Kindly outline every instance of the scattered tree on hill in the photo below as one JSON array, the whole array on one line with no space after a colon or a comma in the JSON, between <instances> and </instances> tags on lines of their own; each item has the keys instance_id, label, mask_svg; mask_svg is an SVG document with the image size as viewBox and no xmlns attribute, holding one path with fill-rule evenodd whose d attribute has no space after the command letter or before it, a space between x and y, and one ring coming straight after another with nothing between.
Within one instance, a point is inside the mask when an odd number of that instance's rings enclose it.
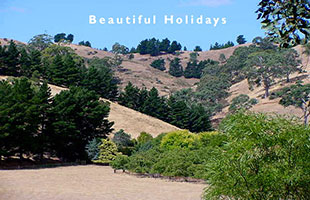
<instances>
[{"instance_id":1,"label":"scattered tree on hill","mask_svg":"<svg viewBox=\"0 0 310 200\"><path fill-rule=\"evenodd\" d=\"M85 41L81 41L77 44L84 46L91 47L91 43L89 41L83 42Z\"/></svg>"},{"instance_id":2,"label":"scattered tree on hill","mask_svg":"<svg viewBox=\"0 0 310 200\"><path fill-rule=\"evenodd\" d=\"M163 59L156 59L158 60L153 61L150 66L151 66L156 69L163 71L167 70L166 69L165 64L165 60Z\"/></svg>"},{"instance_id":3,"label":"scattered tree on hill","mask_svg":"<svg viewBox=\"0 0 310 200\"><path fill-rule=\"evenodd\" d=\"M30 48L34 48L40 51L44 50L45 49L51 45L53 43L52 40L53 37L47 34L41 34L37 35L30 39L28 43Z\"/></svg>"},{"instance_id":4,"label":"scattered tree on hill","mask_svg":"<svg viewBox=\"0 0 310 200\"><path fill-rule=\"evenodd\" d=\"M180 63L180 59L178 58L173 59L170 63L169 74L176 77L180 77L183 76L183 68L181 64Z\"/></svg>"},{"instance_id":5,"label":"scattered tree on hill","mask_svg":"<svg viewBox=\"0 0 310 200\"><path fill-rule=\"evenodd\" d=\"M219 60L221 63L225 63L226 61L226 59L225 54L222 53L221 55L220 53Z\"/></svg>"},{"instance_id":6,"label":"scattered tree on hill","mask_svg":"<svg viewBox=\"0 0 310 200\"><path fill-rule=\"evenodd\" d=\"M280 47L285 47L294 46L298 44L304 43L304 44L310 41L310 31L309 33L310 25L309 21L310 19L309 12L310 8L309 6L309 2L304 0L287 1L281 0L262 0L259 4L259 8L256 12L258 13L258 19L262 20L261 22L262 28L266 30L267 34L276 42L280 43ZM300 38L303 34L304 38Z\"/></svg>"},{"instance_id":7,"label":"scattered tree on hill","mask_svg":"<svg viewBox=\"0 0 310 200\"><path fill-rule=\"evenodd\" d=\"M115 43L112 47L112 52L116 54L122 54L124 55L129 53L129 49L125 46L118 43Z\"/></svg>"},{"instance_id":8,"label":"scattered tree on hill","mask_svg":"<svg viewBox=\"0 0 310 200\"><path fill-rule=\"evenodd\" d=\"M310 57L310 42L305 45L304 46L305 50L304 48L303 54L306 55L307 59L306 68L308 66Z\"/></svg>"},{"instance_id":9,"label":"scattered tree on hill","mask_svg":"<svg viewBox=\"0 0 310 200\"><path fill-rule=\"evenodd\" d=\"M252 43L256 45L260 48L264 50L274 50L278 47L274 45L269 37L261 38L263 37L255 37L252 42Z\"/></svg>"},{"instance_id":10,"label":"scattered tree on hill","mask_svg":"<svg viewBox=\"0 0 310 200\"><path fill-rule=\"evenodd\" d=\"M202 50L200 46L196 46L194 49L195 52L203 51Z\"/></svg>"},{"instance_id":11,"label":"scattered tree on hill","mask_svg":"<svg viewBox=\"0 0 310 200\"><path fill-rule=\"evenodd\" d=\"M210 50L215 50L228 48L234 46L234 43L230 41L228 41L228 42L224 44L220 44L217 42L213 45L210 46Z\"/></svg>"},{"instance_id":12,"label":"scattered tree on hill","mask_svg":"<svg viewBox=\"0 0 310 200\"><path fill-rule=\"evenodd\" d=\"M168 50L168 53L174 54L176 51L180 51L182 49L182 45L176 41L173 41L171 44L171 45Z\"/></svg>"},{"instance_id":13,"label":"scattered tree on hill","mask_svg":"<svg viewBox=\"0 0 310 200\"><path fill-rule=\"evenodd\" d=\"M264 51L260 52L254 53L250 55L247 61L248 66L249 66L247 74L248 81L250 85L251 89L254 85L258 86L263 85L265 92L264 96L265 98L269 97L269 90L271 86L275 83L275 79L283 77L283 70L281 67L281 61L282 57L274 51Z\"/></svg>"},{"instance_id":14,"label":"scattered tree on hill","mask_svg":"<svg viewBox=\"0 0 310 200\"><path fill-rule=\"evenodd\" d=\"M74 35L73 34L69 34L66 39L68 42L72 43L74 39Z\"/></svg>"},{"instance_id":15,"label":"scattered tree on hill","mask_svg":"<svg viewBox=\"0 0 310 200\"><path fill-rule=\"evenodd\" d=\"M198 60L198 56L200 55L196 52L192 52L191 54L190 52L190 62L197 62Z\"/></svg>"},{"instance_id":16,"label":"scattered tree on hill","mask_svg":"<svg viewBox=\"0 0 310 200\"><path fill-rule=\"evenodd\" d=\"M232 99L232 101L229 107L229 111L231 112L235 112L240 110L243 109L248 110L254 105L258 103L256 99L250 99L250 97L248 95L242 94Z\"/></svg>"},{"instance_id":17,"label":"scattered tree on hill","mask_svg":"<svg viewBox=\"0 0 310 200\"><path fill-rule=\"evenodd\" d=\"M301 65L301 60L299 60L299 56L296 50L292 49L283 49L278 53L282 54L281 64L283 72L286 74L286 81L287 83L290 82L290 75L295 72L302 72Z\"/></svg>"},{"instance_id":18,"label":"scattered tree on hill","mask_svg":"<svg viewBox=\"0 0 310 200\"><path fill-rule=\"evenodd\" d=\"M236 40L239 45L247 43L246 42L246 38L245 40L244 35L240 35L236 38L238 39Z\"/></svg>"},{"instance_id":19,"label":"scattered tree on hill","mask_svg":"<svg viewBox=\"0 0 310 200\"><path fill-rule=\"evenodd\" d=\"M291 106L291 105L302 110L303 114L304 122L304 124L308 124L308 119L310 115L310 108L309 104L310 98L310 84L306 84L304 85L300 82L298 82L298 83L288 87L286 87L277 92L276 96L281 98L280 102L279 103L285 107Z\"/></svg>"},{"instance_id":20,"label":"scattered tree on hill","mask_svg":"<svg viewBox=\"0 0 310 200\"><path fill-rule=\"evenodd\" d=\"M64 33L58 33L60 34L56 34L54 37L54 41L55 43L66 40L66 34Z\"/></svg>"},{"instance_id":21,"label":"scattered tree on hill","mask_svg":"<svg viewBox=\"0 0 310 200\"><path fill-rule=\"evenodd\" d=\"M168 50L170 46L170 41L167 37L166 39L164 39L160 42L159 49L159 50L164 52L168 52Z\"/></svg>"}]
</instances>

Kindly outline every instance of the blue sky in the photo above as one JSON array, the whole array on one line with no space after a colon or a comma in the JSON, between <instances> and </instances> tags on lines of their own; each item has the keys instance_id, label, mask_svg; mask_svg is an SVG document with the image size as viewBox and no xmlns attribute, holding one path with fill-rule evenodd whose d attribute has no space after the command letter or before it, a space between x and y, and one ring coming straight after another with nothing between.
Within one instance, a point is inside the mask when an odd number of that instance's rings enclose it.
<instances>
[{"instance_id":1,"label":"blue sky","mask_svg":"<svg viewBox=\"0 0 310 200\"><path fill-rule=\"evenodd\" d=\"M46 33L53 35L63 32L68 34L71 33L75 36L74 43L77 43L82 40L89 40L93 47L100 48L107 47L109 50L116 41L129 47L135 46L143 39L154 37L161 39L168 37L171 40L176 40L189 49L195 48L193 46L199 45L205 50L209 50L210 44L217 42L224 43L229 40L235 42L237 36L243 34L249 42L256 36L264 36L264 32L261 28L259 21L256 20L257 15L254 13L260 0L153 0L0 0L0 38L11 38L25 42L28 42L32 36L42 33ZM99 17L109 18L124 17L136 15L150 16L157 15L157 23L154 25L137 24L131 25L124 24L120 25L97 24L93 25L89 24L89 15L95 15ZM210 17L227 18L227 24L215 27L211 25L201 24L188 25L184 24L164 24L163 19L164 15L173 15L176 17L183 17L187 15Z\"/></svg>"}]
</instances>

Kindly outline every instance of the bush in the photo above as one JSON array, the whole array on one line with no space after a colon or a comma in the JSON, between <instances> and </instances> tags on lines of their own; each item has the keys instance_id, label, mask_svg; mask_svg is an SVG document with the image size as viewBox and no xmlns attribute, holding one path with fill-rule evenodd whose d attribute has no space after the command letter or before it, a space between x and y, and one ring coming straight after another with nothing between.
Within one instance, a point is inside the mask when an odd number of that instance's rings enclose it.
<instances>
[{"instance_id":1,"label":"bush","mask_svg":"<svg viewBox=\"0 0 310 200\"><path fill-rule=\"evenodd\" d=\"M126 170L126 166L129 161L129 159L127 155L118 155L114 160L110 162L110 166L115 170L121 170L125 171Z\"/></svg>"},{"instance_id":2,"label":"bush","mask_svg":"<svg viewBox=\"0 0 310 200\"><path fill-rule=\"evenodd\" d=\"M118 152L116 144L111 141L106 139L102 139L102 143L99 147L99 155L98 160L94 160L93 162L103 164L108 164L112 161L118 156L116 155L120 155L120 153Z\"/></svg>"},{"instance_id":3,"label":"bush","mask_svg":"<svg viewBox=\"0 0 310 200\"><path fill-rule=\"evenodd\" d=\"M145 132L141 132L137 139L138 143L140 144L144 144L152 140L153 138L151 134Z\"/></svg>"},{"instance_id":4,"label":"bush","mask_svg":"<svg viewBox=\"0 0 310 200\"><path fill-rule=\"evenodd\" d=\"M168 133L163 138L160 145L163 148L169 150L182 148L189 149L197 149L199 146L199 140L197 135L185 130L179 130L181 131L176 131Z\"/></svg>"},{"instance_id":5,"label":"bush","mask_svg":"<svg viewBox=\"0 0 310 200\"><path fill-rule=\"evenodd\" d=\"M227 135L228 141L224 147L214 149L214 155L207 165L208 180L210 185L205 192L205 199L220 199L224 196L231 199L310 199L310 167L309 163L310 157L310 144L309 135L310 131L309 127L301 125L294 120L275 116L268 116L263 114L247 113L239 112L226 118L220 126L221 131Z\"/></svg>"}]
</instances>

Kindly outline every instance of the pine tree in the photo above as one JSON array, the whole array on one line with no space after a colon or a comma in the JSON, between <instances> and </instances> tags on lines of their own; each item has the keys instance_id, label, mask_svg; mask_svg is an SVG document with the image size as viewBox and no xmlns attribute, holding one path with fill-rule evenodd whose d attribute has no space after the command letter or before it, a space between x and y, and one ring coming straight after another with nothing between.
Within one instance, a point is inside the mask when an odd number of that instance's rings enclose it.
<instances>
[{"instance_id":1,"label":"pine tree","mask_svg":"<svg viewBox=\"0 0 310 200\"><path fill-rule=\"evenodd\" d=\"M4 59L4 68L3 70L5 75L18 76L19 76L20 72L19 61L20 52L19 52L15 43L11 40L6 52L6 56Z\"/></svg>"},{"instance_id":2,"label":"pine tree","mask_svg":"<svg viewBox=\"0 0 310 200\"><path fill-rule=\"evenodd\" d=\"M176 58L170 62L169 74L176 77L180 77L183 76L183 68L180 63L180 59L178 58Z\"/></svg>"}]
</instances>

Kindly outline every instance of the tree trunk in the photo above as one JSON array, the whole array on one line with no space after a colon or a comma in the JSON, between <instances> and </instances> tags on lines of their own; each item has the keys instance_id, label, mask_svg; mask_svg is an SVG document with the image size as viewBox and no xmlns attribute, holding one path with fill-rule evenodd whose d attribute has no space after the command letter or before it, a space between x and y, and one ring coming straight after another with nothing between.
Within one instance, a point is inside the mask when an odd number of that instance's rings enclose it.
<instances>
[{"instance_id":1,"label":"tree trunk","mask_svg":"<svg viewBox=\"0 0 310 200\"><path fill-rule=\"evenodd\" d=\"M287 73L286 78L286 82L289 83L290 82L289 73Z\"/></svg>"},{"instance_id":2,"label":"tree trunk","mask_svg":"<svg viewBox=\"0 0 310 200\"><path fill-rule=\"evenodd\" d=\"M265 93L264 97L265 99L269 97L269 86L266 86L265 89Z\"/></svg>"}]
</instances>

